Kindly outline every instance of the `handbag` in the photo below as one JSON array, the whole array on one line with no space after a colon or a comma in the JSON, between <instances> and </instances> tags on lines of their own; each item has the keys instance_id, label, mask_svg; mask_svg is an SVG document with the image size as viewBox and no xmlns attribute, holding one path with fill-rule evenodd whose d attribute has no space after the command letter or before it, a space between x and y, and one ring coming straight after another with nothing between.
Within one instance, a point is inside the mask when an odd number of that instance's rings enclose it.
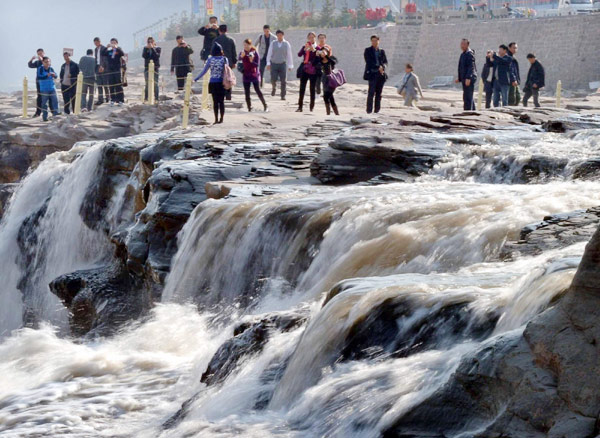
<instances>
[{"instance_id":1,"label":"handbag","mask_svg":"<svg viewBox=\"0 0 600 438\"><path fill-rule=\"evenodd\" d=\"M328 87L334 90L339 87L345 84L347 81L343 70L339 69L334 69L328 76Z\"/></svg>"},{"instance_id":2,"label":"handbag","mask_svg":"<svg viewBox=\"0 0 600 438\"><path fill-rule=\"evenodd\" d=\"M244 68L243 61L238 61L237 64L237 70L241 73L245 72L244 71Z\"/></svg>"},{"instance_id":3,"label":"handbag","mask_svg":"<svg viewBox=\"0 0 600 438\"><path fill-rule=\"evenodd\" d=\"M305 63L301 62L297 69L296 73L296 77L297 79L301 79L303 75L304 71L304 64Z\"/></svg>"},{"instance_id":4,"label":"handbag","mask_svg":"<svg viewBox=\"0 0 600 438\"><path fill-rule=\"evenodd\" d=\"M227 63L226 62L224 68L223 83L223 87L227 90L231 90L236 84L236 78L234 73Z\"/></svg>"}]
</instances>

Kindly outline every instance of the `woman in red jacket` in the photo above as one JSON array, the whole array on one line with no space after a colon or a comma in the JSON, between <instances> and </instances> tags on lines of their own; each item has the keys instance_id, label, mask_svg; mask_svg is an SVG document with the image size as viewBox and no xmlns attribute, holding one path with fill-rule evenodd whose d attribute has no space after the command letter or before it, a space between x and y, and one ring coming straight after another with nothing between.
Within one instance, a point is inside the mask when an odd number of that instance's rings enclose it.
<instances>
[{"instance_id":1,"label":"woman in red jacket","mask_svg":"<svg viewBox=\"0 0 600 438\"><path fill-rule=\"evenodd\" d=\"M244 41L244 50L238 55L238 60L242 62L243 68L243 83L248 111L252 111L252 108L250 94L250 87L253 86L256 93L263 105L265 113L269 110L263 95L260 89L260 81L261 77L259 68L260 64L259 54L249 38Z\"/></svg>"},{"instance_id":2,"label":"woman in red jacket","mask_svg":"<svg viewBox=\"0 0 600 438\"><path fill-rule=\"evenodd\" d=\"M313 111L315 103L317 79L318 79L317 70L315 66L316 50L316 34L310 31L307 37L307 41L298 53L299 57L303 58L298 74L300 81L299 99L297 112L303 112L303 102L307 83L310 83L310 111Z\"/></svg>"}]
</instances>

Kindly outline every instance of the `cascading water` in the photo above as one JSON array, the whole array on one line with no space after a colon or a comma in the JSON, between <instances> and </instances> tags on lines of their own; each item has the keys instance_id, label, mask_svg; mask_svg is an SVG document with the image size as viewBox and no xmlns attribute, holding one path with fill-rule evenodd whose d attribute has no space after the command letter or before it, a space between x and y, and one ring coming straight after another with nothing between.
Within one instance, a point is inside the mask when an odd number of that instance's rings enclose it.
<instances>
[{"instance_id":1,"label":"cascading water","mask_svg":"<svg viewBox=\"0 0 600 438\"><path fill-rule=\"evenodd\" d=\"M585 248L583 242L504 262L498 258L505 240L516 240L523 225L540 221L546 215L600 205L598 183L570 180L570 169L594 154L598 140L581 132L573 137L517 131L464 135L449 142L470 141L472 149L457 151L416 183L342 187L291 186L281 193L268 196L233 195L225 199L205 201L198 205L178 237L179 247L164 288L162 301L148 317L125 328L109 339L75 342L61 337L51 325L16 330L0 344L0 434L8 437L31 436L292 437L376 437L402 414L429 396L447 381L464 357L499 336L523 330L523 325L558 298L568 286ZM79 217L80 204L98 161L101 145L89 146L74 162L71 154L51 156L20 186L2 225L2 251L20 251L18 236L28 218L47 205L36 229L40 246L33 253L60 255L80 240L86 243L72 255L53 264L36 262L40 273L31 279L47 296L47 282L60 273L91 266L105 254L106 237L86 228ZM534 156L536 150L572 158L554 178L540 178L536 184L519 185L522 166L510 157ZM4 284L12 285L0 294L9 330L21 323L6 317L19 312L21 301L17 285L24 274L17 260L12 267L2 267ZM210 383L200 383L214 355L225 345L230 349L230 373ZM284 329L252 324L281 314L281 310L302 316L297 324ZM56 225L70 220L72 236L63 235ZM234 331L242 334L227 345ZM183 413L173 418L185 401ZM567 154L577 149L576 159Z\"/></svg>"}]
</instances>

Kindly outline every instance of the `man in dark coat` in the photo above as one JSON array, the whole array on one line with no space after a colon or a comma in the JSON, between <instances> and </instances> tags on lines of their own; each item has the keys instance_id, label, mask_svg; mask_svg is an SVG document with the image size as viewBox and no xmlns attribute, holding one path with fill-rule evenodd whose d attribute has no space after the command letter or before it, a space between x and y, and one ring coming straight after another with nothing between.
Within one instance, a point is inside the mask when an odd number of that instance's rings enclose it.
<instances>
[{"instance_id":1,"label":"man in dark coat","mask_svg":"<svg viewBox=\"0 0 600 438\"><path fill-rule=\"evenodd\" d=\"M36 88L37 92L36 105L36 109L35 113L33 117L37 117L41 114L42 100L42 95L40 91L39 81L37 73L38 68L43 65L44 50L40 48L37 50L36 55L32 57L28 63L28 67L36 69Z\"/></svg>"},{"instance_id":2,"label":"man in dark coat","mask_svg":"<svg viewBox=\"0 0 600 438\"><path fill-rule=\"evenodd\" d=\"M193 52L192 47L186 43L182 36L178 35L176 38L177 46L172 50L171 67L171 74L175 74L176 76L178 91L183 90L187 74L193 70L193 66L190 57Z\"/></svg>"},{"instance_id":3,"label":"man in dark coat","mask_svg":"<svg viewBox=\"0 0 600 438\"><path fill-rule=\"evenodd\" d=\"M64 57L65 63L61 66L60 75L59 75L64 104L64 113L70 114L71 109L75 110L75 101L77 78L79 71L79 67L77 63L73 62L70 58L70 52L64 52L63 57Z\"/></svg>"},{"instance_id":4,"label":"man in dark coat","mask_svg":"<svg viewBox=\"0 0 600 438\"><path fill-rule=\"evenodd\" d=\"M502 101L502 106L507 106L510 87L512 83L516 81L511 69L513 58L508 53L508 47L504 44L499 46L498 53L493 53L494 67L493 71L494 77L494 95L493 97L494 107L500 106L500 101Z\"/></svg>"},{"instance_id":5,"label":"man in dark coat","mask_svg":"<svg viewBox=\"0 0 600 438\"><path fill-rule=\"evenodd\" d=\"M539 90L545 86L545 72L543 67L534 54L531 53L527 55L527 60L531 63L524 89L523 104L526 108L528 99L533 95L534 106L539 108Z\"/></svg>"},{"instance_id":6,"label":"man in dark coat","mask_svg":"<svg viewBox=\"0 0 600 438\"><path fill-rule=\"evenodd\" d=\"M236 48L235 40L227 34L228 28L226 24L219 25L219 36L215 39L213 44L218 43L222 47L224 55L226 56L229 62L229 67L234 68L237 62L238 54Z\"/></svg>"},{"instance_id":7,"label":"man in dark coat","mask_svg":"<svg viewBox=\"0 0 600 438\"><path fill-rule=\"evenodd\" d=\"M508 54L512 57L511 72L514 80L511 84L509 91L509 106L518 106L520 102L519 86L521 82L519 64L516 58L518 47L516 42L511 42L508 47L510 49Z\"/></svg>"},{"instance_id":8,"label":"man in dark coat","mask_svg":"<svg viewBox=\"0 0 600 438\"><path fill-rule=\"evenodd\" d=\"M100 105L104 102L110 102L110 94L108 86L107 69L106 47L102 45L99 37L95 37L93 41L95 46L94 55L96 62L96 79L98 98L96 105Z\"/></svg>"},{"instance_id":9,"label":"man in dark coat","mask_svg":"<svg viewBox=\"0 0 600 438\"><path fill-rule=\"evenodd\" d=\"M371 37L371 46L365 49L364 54L365 64L365 70L363 79L367 80L369 84L367 99L367 113L370 114L373 110L373 103L375 113L379 113L381 105L382 91L387 78L386 69L388 62L385 51L379 47L380 39L376 34Z\"/></svg>"},{"instance_id":10,"label":"man in dark coat","mask_svg":"<svg viewBox=\"0 0 600 438\"><path fill-rule=\"evenodd\" d=\"M158 82L159 76L161 48L157 46L153 37L147 37L147 44L144 48L142 54L144 61L145 91L145 100L149 99L148 95L149 65L150 61L153 61L154 65L154 88L155 102L158 103L159 89Z\"/></svg>"},{"instance_id":11,"label":"man in dark coat","mask_svg":"<svg viewBox=\"0 0 600 438\"><path fill-rule=\"evenodd\" d=\"M458 77L455 83L462 83L464 108L466 110L475 110L475 105L473 99L474 88L477 77L477 72L474 51L469 47L470 43L468 39L465 38L461 40L461 48L462 52L459 60L458 71Z\"/></svg>"},{"instance_id":12,"label":"man in dark coat","mask_svg":"<svg viewBox=\"0 0 600 438\"><path fill-rule=\"evenodd\" d=\"M116 38L112 38L106 50L107 56L107 75L110 92L111 105L115 104L123 105L124 103L123 79L122 70L125 65L125 53L118 45L118 41Z\"/></svg>"},{"instance_id":13,"label":"man in dark coat","mask_svg":"<svg viewBox=\"0 0 600 438\"><path fill-rule=\"evenodd\" d=\"M215 39L219 36L219 32L218 19L216 16L211 16L207 25L198 29L198 33L204 37L203 43L203 47L200 56L201 60L206 61L210 55L213 43Z\"/></svg>"},{"instance_id":14,"label":"man in dark coat","mask_svg":"<svg viewBox=\"0 0 600 438\"><path fill-rule=\"evenodd\" d=\"M493 55L493 51L488 50L486 57L486 61L482 70L481 76L481 80L484 81L485 101L485 109L490 109L493 95L493 85L494 81L493 70L493 61L492 59Z\"/></svg>"}]
</instances>

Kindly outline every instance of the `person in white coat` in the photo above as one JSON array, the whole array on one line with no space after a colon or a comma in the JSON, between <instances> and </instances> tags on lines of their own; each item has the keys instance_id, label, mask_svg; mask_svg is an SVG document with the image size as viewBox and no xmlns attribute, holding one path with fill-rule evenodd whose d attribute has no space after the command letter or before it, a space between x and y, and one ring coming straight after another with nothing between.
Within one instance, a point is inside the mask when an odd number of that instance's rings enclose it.
<instances>
[{"instance_id":1,"label":"person in white coat","mask_svg":"<svg viewBox=\"0 0 600 438\"><path fill-rule=\"evenodd\" d=\"M423 98L423 95L418 76L414 73L412 64L408 63L405 68L405 74L401 81L399 85L397 85L398 93L405 97L405 106L415 106L415 102L418 101L419 97Z\"/></svg>"}]
</instances>

